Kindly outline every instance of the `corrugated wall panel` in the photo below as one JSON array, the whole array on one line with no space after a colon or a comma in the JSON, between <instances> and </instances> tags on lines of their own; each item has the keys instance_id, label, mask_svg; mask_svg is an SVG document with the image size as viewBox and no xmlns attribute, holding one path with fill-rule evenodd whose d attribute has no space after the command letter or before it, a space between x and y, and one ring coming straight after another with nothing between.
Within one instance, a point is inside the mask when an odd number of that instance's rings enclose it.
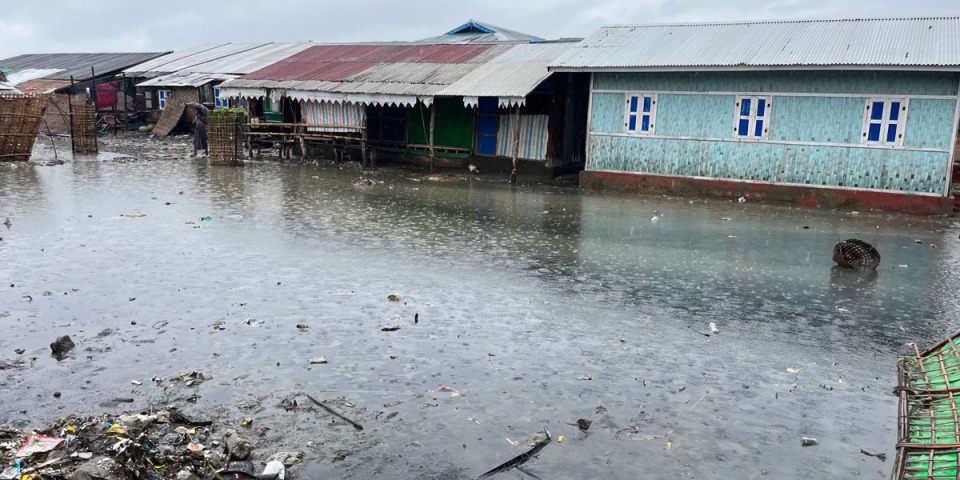
<instances>
[{"instance_id":1,"label":"corrugated wall panel","mask_svg":"<svg viewBox=\"0 0 960 480\"><path fill-rule=\"evenodd\" d=\"M595 132L614 133L618 133L623 131L623 117L625 97L623 94L597 93L593 93L591 118L589 120L589 131ZM619 111L619 116L615 113Z\"/></svg>"},{"instance_id":2,"label":"corrugated wall panel","mask_svg":"<svg viewBox=\"0 0 960 480\"><path fill-rule=\"evenodd\" d=\"M658 98L658 104L655 131L656 135L706 137L715 138L726 138L731 136L734 118L736 97L724 95L674 95L660 94ZM624 114L625 102L614 115L622 119Z\"/></svg>"},{"instance_id":3,"label":"corrugated wall panel","mask_svg":"<svg viewBox=\"0 0 960 480\"><path fill-rule=\"evenodd\" d=\"M769 123L769 138L773 140L835 143L846 144L859 144L866 98L846 97L808 97L774 96L772 100L771 117ZM730 119L732 123L733 115L731 111Z\"/></svg>"},{"instance_id":4,"label":"corrugated wall panel","mask_svg":"<svg viewBox=\"0 0 960 480\"><path fill-rule=\"evenodd\" d=\"M717 178L722 179L807 184L815 186L868 188L916 193L942 193L946 181L944 168L948 157L947 152L929 152L835 146L807 146L746 142L699 141L653 138L616 137L592 135L589 141L590 152L588 169Z\"/></svg>"},{"instance_id":5,"label":"corrugated wall panel","mask_svg":"<svg viewBox=\"0 0 960 480\"><path fill-rule=\"evenodd\" d=\"M949 149L952 137L951 133L956 106L956 102L952 100L910 99L907 115L907 123L904 133L904 146Z\"/></svg>"},{"instance_id":6,"label":"corrugated wall panel","mask_svg":"<svg viewBox=\"0 0 960 480\"><path fill-rule=\"evenodd\" d=\"M594 89L705 92L715 91L728 92L816 93L881 95L957 95L958 75L952 72L851 71L774 71L768 72L602 72L594 73Z\"/></svg>"}]
</instances>

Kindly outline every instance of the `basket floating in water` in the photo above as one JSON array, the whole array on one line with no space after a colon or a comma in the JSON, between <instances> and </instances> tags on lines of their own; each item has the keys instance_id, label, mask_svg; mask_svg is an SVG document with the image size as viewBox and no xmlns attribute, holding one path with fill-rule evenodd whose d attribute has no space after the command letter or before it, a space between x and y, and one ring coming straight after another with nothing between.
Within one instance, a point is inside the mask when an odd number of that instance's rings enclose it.
<instances>
[{"instance_id":1,"label":"basket floating in water","mask_svg":"<svg viewBox=\"0 0 960 480\"><path fill-rule=\"evenodd\" d=\"M848 239L837 243L834 248L832 258L838 265L849 268L858 269L877 269L881 258L879 252L870 244L864 241L857 239Z\"/></svg>"}]
</instances>

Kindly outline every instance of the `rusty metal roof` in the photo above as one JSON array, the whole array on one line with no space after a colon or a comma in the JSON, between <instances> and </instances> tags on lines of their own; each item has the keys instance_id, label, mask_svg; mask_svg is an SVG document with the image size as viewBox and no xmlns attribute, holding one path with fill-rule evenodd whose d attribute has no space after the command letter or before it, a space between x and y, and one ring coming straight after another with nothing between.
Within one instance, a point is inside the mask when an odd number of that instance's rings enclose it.
<instances>
[{"instance_id":1,"label":"rusty metal roof","mask_svg":"<svg viewBox=\"0 0 960 480\"><path fill-rule=\"evenodd\" d=\"M551 64L550 69L556 71L611 70L750 70L776 68L872 68L921 69L925 68L953 70L960 69L960 17L927 17L792 21L776 21L610 26L601 28Z\"/></svg>"},{"instance_id":2,"label":"rusty metal roof","mask_svg":"<svg viewBox=\"0 0 960 480\"><path fill-rule=\"evenodd\" d=\"M343 81L368 70L383 65L396 64L412 66L418 64L453 64L476 63L475 59L483 53L491 49L492 45L371 44L343 44L341 45L317 45L272 65L242 77L248 80L303 81L311 80L320 81ZM381 81L391 81L388 77Z\"/></svg>"},{"instance_id":3,"label":"rusty metal roof","mask_svg":"<svg viewBox=\"0 0 960 480\"><path fill-rule=\"evenodd\" d=\"M266 89L283 90L289 97L301 99L395 103L410 104L422 101L429 103L439 91L512 48L515 44L478 44L462 45L403 43L385 44L347 44L315 46L261 70L224 83L221 87L224 95L263 96Z\"/></svg>"},{"instance_id":4,"label":"rusty metal roof","mask_svg":"<svg viewBox=\"0 0 960 480\"><path fill-rule=\"evenodd\" d=\"M124 69L162 55L166 52L153 52L151 53L87 53L27 54L0 60L0 70L14 69L6 73L12 74L20 70L32 69L57 71L42 77L63 80L69 80L72 75L77 82L91 79L91 66L98 77L120 73Z\"/></svg>"}]
</instances>

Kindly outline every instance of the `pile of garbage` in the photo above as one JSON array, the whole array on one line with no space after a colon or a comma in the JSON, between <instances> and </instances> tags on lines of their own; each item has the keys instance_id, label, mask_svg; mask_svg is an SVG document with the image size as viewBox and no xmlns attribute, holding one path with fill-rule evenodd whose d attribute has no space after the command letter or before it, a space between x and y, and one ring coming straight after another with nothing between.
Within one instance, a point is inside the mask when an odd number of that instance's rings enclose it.
<instances>
[{"instance_id":1,"label":"pile of garbage","mask_svg":"<svg viewBox=\"0 0 960 480\"><path fill-rule=\"evenodd\" d=\"M172 408L162 411L114 416L63 418L44 430L23 431L0 424L0 479L35 480L57 479L86 480L166 479L191 480L215 478L283 480L287 468L303 463L303 452L279 452L265 457L255 452L252 444L233 428L219 434L212 422L193 420Z\"/></svg>"}]
</instances>

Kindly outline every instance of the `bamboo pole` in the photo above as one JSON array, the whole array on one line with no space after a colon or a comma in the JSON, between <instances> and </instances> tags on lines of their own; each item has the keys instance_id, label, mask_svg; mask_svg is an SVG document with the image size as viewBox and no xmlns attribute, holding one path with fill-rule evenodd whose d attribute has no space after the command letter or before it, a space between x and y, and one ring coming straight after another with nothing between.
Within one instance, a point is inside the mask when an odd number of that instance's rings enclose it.
<instances>
[{"instance_id":1,"label":"bamboo pole","mask_svg":"<svg viewBox=\"0 0 960 480\"><path fill-rule=\"evenodd\" d=\"M363 106L363 112L364 116L362 122L362 127L363 127L361 139L361 158L363 169L368 167L367 137L367 133L368 111L367 113L368 104L364 103Z\"/></svg>"},{"instance_id":2,"label":"bamboo pole","mask_svg":"<svg viewBox=\"0 0 960 480\"><path fill-rule=\"evenodd\" d=\"M435 100L431 105L430 125L429 134L430 160L429 159L430 173L433 174L434 172L435 147L434 142L434 133L436 110L436 105Z\"/></svg>"}]
</instances>

